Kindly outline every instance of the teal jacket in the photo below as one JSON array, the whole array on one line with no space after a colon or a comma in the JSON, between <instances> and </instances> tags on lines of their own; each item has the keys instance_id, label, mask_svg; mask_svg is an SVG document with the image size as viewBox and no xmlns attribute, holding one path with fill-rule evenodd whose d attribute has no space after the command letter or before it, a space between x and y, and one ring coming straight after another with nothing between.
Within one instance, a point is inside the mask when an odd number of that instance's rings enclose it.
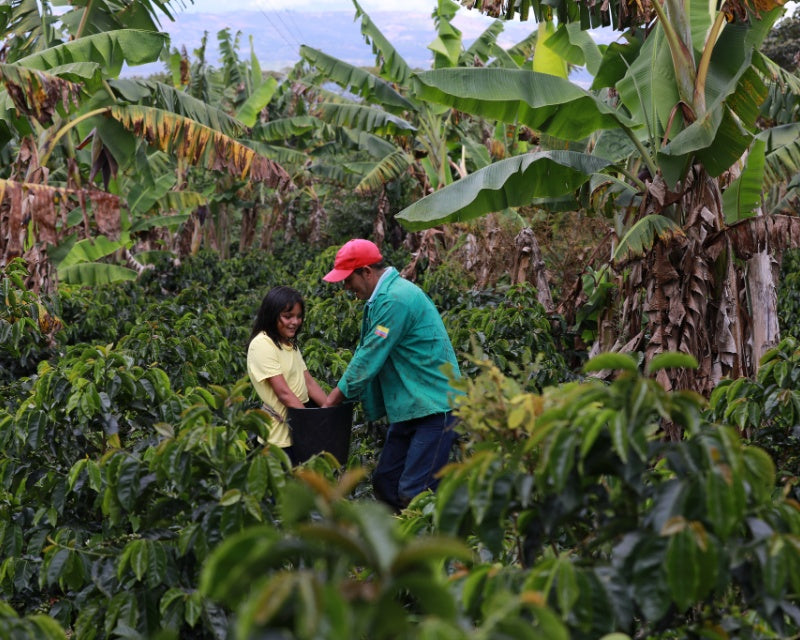
<instances>
[{"instance_id":1,"label":"teal jacket","mask_svg":"<svg viewBox=\"0 0 800 640\"><path fill-rule=\"evenodd\" d=\"M442 365L448 363L454 376L460 376L455 353L440 316L432 301L419 287L401 277L393 267L380 284L374 299L365 306L362 320L360 340L352 359L337 386L347 399L361 399L367 420L375 420L386 415L390 423L404 421L450 410L452 397L458 392L450 386L447 374L441 370Z\"/></svg>"}]
</instances>

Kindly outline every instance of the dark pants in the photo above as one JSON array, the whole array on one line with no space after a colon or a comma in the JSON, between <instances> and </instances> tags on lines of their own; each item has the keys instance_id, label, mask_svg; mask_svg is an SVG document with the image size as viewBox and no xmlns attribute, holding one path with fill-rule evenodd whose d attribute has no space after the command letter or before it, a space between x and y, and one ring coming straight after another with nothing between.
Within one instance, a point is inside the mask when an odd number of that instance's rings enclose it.
<instances>
[{"instance_id":1,"label":"dark pants","mask_svg":"<svg viewBox=\"0 0 800 640\"><path fill-rule=\"evenodd\" d=\"M427 489L435 489L438 484L435 474L447 463L451 449L457 435L454 429L455 419L451 412L435 414L407 421L390 424L384 446L372 478L372 483L376 497L389 505L397 511L403 509L413 497Z\"/></svg>"}]
</instances>

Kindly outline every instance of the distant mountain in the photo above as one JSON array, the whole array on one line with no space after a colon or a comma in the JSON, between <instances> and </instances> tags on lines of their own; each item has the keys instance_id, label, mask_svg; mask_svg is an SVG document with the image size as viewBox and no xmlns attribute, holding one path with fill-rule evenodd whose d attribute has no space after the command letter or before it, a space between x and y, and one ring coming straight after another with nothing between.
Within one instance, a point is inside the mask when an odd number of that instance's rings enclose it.
<instances>
[{"instance_id":1,"label":"distant mountain","mask_svg":"<svg viewBox=\"0 0 800 640\"><path fill-rule=\"evenodd\" d=\"M364 66L374 64L375 58L360 32L360 21L354 21L353 12L336 11L311 13L287 11L250 11L221 14L199 13L182 13L177 15L175 23L166 21L161 25L170 35L172 48L186 49L190 56L199 45L204 32L208 32L207 56L211 64L219 65L217 32L227 27L231 33L241 32L240 58L248 58L250 50L249 36L253 36L255 53L263 69L282 70L290 67L299 60L299 45L305 44L355 65ZM435 37L434 23L429 13L376 12L369 16L412 68L429 68L433 56L427 46ZM465 43L471 43L492 21L482 16L464 16L462 11L453 22L462 32ZM499 40L503 46L509 46L523 39L536 25L532 23L507 23ZM123 75L144 75L163 70L162 63L126 69Z\"/></svg>"}]
</instances>

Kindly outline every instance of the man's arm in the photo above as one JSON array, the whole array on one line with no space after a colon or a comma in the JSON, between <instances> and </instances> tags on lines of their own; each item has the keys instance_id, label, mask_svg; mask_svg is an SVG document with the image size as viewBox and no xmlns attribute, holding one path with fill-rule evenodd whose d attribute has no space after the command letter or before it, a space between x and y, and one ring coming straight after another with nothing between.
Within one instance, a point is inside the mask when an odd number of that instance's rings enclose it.
<instances>
[{"instance_id":1,"label":"man's arm","mask_svg":"<svg viewBox=\"0 0 800 640\"><path fill-rule=\"evenodd\" d=\"M325 403L322 407L331 407L336 406L340 404L346 399L344 395L341 391L338 386L334 386L334 387L328 395Z\"/></svg>"}]
</instances>

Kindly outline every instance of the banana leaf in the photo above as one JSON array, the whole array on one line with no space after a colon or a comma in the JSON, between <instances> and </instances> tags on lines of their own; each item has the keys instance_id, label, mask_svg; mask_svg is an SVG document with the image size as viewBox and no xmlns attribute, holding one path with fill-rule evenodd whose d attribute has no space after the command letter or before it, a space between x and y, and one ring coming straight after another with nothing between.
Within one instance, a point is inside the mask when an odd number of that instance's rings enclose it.
<instances>
[{"instance_id":1,"label":"banana leaf","mask_svg":"<svg viewBox=\"0 0 800 640\"><path fill-rule=\"evenodd\" d=\"M469 69L444 69L424 72L416 76L415 94L423 99L441 103L468 113L509 123L519 123L565 140L579 141L600 129L613 129L622 126L632 126L634 122L596 97L566 79L532 71L494 68L473 68Z\"/></svg>"},{"instance_id":2,"label":"banana leaf","mask_svg":"<svg viewBox=\"0 0 800 640\"><path fill-rule=\"evenodd\" d=\"M488 213L529 204L535 198L557 198L572 192L588 180L594 174L610 166L608 161L586 154L570 151L543 151L505 159L495 163L419 200L399 213L397 217L405 227L411 230L425 229L447 222L469 220Z\"/></svg>"}]
</instances>

